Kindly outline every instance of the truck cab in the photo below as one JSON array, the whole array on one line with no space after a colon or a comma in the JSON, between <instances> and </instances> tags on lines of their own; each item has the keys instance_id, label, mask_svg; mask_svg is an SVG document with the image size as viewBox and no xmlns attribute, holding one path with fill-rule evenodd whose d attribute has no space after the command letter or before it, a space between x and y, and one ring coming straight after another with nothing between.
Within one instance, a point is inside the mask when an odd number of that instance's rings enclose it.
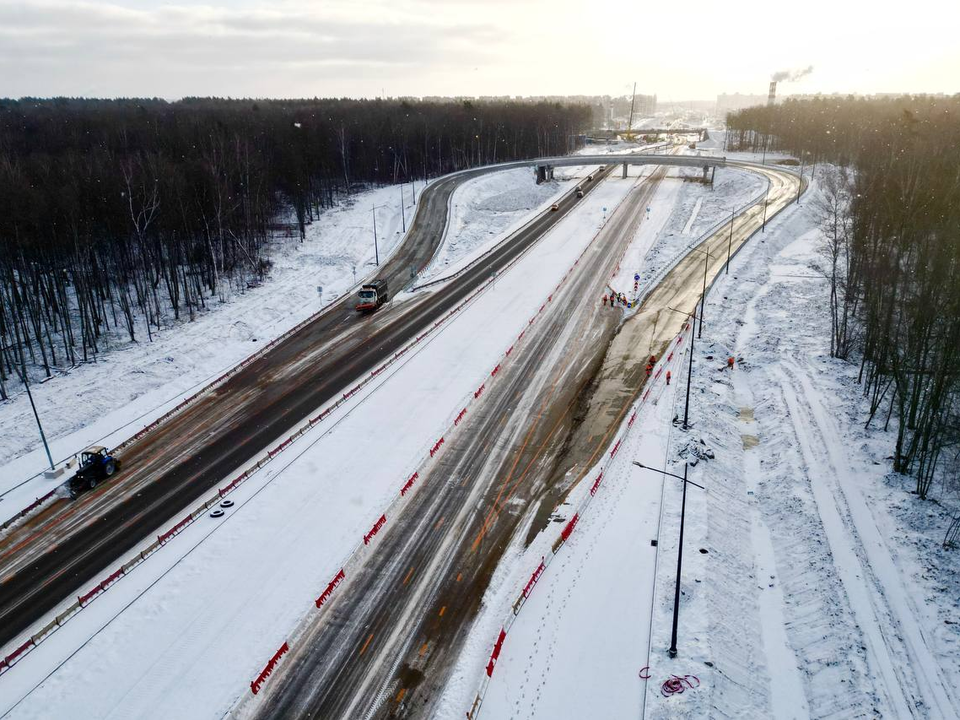
<instances>
[{"instance_id":1,"label":"truck cab","mask_svg":"<svg viewBox=\"0 0 960 720\"><path fill-rule=\"evenodd\" d=\"M387 284L385 280L376 280L374 282L362 285L358 295L358 302L355 307L358 312L371 312L376 310L388 300L388 295Z\"/></svg>"}]
</instances>

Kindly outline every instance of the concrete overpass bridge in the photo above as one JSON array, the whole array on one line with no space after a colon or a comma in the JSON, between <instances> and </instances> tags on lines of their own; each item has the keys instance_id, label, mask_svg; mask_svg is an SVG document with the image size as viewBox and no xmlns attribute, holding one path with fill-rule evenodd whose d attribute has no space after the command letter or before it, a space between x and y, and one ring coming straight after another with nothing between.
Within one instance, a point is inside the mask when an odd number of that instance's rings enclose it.
<instances>
[{"instance_id":1,"label":"concrete overpass bridge","mask_svg":"<svg viewBox=\"0 0 960 720\"><path fill-rule=\"evenodd\" d=\"M597 130L587 133L588 138L603 140L612 140L619 136L630 134L635 136L673 134L696 134L701 141L707 139L709 130L705 127L693 128L648 128L638 127L628 130Z\"/></svg>"},{"instance_id":2,"label":"concrete overpass bridge","mask_svg":"<svg viewBox=\"0 0 960 720\"><path fill-rule=\"evenodd\" d=\"M702 181L712 183L715 167L725 167L728 163L724 157L633 153L611 154L597 155L574 155L533 159L516 163L535 167L538 183L552 178L554 168L564 166L595 165L622 165L623 178L627 177L629 165L660 165L701 168L703 172Z\"/></svg>"}]
</instances>

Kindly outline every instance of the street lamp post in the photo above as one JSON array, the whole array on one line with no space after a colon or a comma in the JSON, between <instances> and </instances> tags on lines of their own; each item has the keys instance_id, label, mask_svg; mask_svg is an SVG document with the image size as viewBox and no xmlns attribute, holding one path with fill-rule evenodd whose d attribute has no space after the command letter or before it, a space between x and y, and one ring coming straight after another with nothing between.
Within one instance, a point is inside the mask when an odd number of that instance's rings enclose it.
<instances>
[{"instance_id":1,"label":"street lamp post","mask_svg":"<svg viewBox=\"0 0 960 720\"><path fill-rule=\"evenodd\" d=\"M801 155L800 181L798 185L796 200L796 204L799 204L799 202L802 186L805 156L802 152Z\"/></svg>"},{"instance_id":2,"label":"street lamp post","mask_svg":"<svg viewBox=\"0 0 960 720\"><path fill-rule=\"evenodd\" d=\"M22 371L15 361L12 366L23 384L27 394L34 415L37 423L40 436L50 467L51 471L55 471L55 465L46 439L35 403L33 399L26 373L25 366Z\"/></svg>"},{"instance_id":3,"label":"street lamp post","mask_svg":"<svg viewBox=\"0 0 960 720\"><path fill-rule=\"evenodd\" d=\"M728 239L728 254L725 269L725 274L729 274L729 267L731 255L732 238L734 218L735 216L735 207L731 212L730 231Z\"/></svg>"},{"instance_id":4,"label":"street lamp post","mask_svg":"<svg viewBox=\"0 0 960 720\"><path fill-rule=\"evenodd\" d=\"M761 231L765 233L765 223L767 210L767 206L768 202L767 199L769 191L769 180L768 185L764 195L763 212L763 218Z\"/></svg>"},{"instance_id":5,"label":"street lamp post","mask_svg":"<svg viewBox=\"0 0 960 720\"><path fill-rule=\"evenodd\" d=\"M377 207L373 205L372 209L373 217L373 228L375 251L375 261L377 266L379 266L378 244L377 241L376 216L376 211Z\"/></svg>"},{"instance_id":6,"label":"street lamp post","mask_svg":"<svg viewBox=\"0 0 960 720\"><path fill-rule=\"evenodd\" d=\"M705 300L706 282L708 267L708 262L711 254L705 250L705 264L701 302L701 309L697 336L700 338L702 334L703 317L705 308Z\"/></svg>"},{"instance_id":7,"label":"street lamp post","mask_svg":"<svg viewBox=\"0 0 960 720\"><path fill-rule=\"evenodd\" d=\"M670 658L676 658L678 653L677 646L680 596L681 592L682 557L685 521L686 488L689 483L703 490L703 486L688 480L688 464L684 463L684 472L682 476L646 466L634 460L633 464L641 468L655 471L667 476L682 480L683 484L679 540L673 616L671 642L668 652Z\"/></svg>"},{"instance_id":8,"label":"street lamp post","mask_svg":"<svg viewBox=\"0 0 960 720\"><path fill-rule=\"evenodd\" d=\"M694 334L691 326L687 382L686 389L686 394L683 425L683 429L686 430L689 428L688 420L689 414L689 409L690 391L692 379L692 365L694 349ZM696 318L694 314L694 321Z\"/></svg>"}]
</instances>

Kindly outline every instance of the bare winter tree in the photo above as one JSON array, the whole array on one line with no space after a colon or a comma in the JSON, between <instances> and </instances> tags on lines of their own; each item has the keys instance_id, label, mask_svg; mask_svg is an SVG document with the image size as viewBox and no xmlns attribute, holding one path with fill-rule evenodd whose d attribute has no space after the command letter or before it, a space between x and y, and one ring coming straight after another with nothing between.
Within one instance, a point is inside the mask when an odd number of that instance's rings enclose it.
<instances>
[{"instance_id":1,"label":"bare winter tree","mask_svg":"<svg viewBox=\"0 0 960 720\"><path fill-rule=\"evenodd\" d=\"M813 267L829 281L831 330L830 345L830 356L845 359L848 355L851 347L850 322L856 295L850 281L850 215L851 185L848 169L827 164L821 171L821 191L814 201L814 209L821 235L817 248L819 257Z\"/></svg>"}]
</instances>

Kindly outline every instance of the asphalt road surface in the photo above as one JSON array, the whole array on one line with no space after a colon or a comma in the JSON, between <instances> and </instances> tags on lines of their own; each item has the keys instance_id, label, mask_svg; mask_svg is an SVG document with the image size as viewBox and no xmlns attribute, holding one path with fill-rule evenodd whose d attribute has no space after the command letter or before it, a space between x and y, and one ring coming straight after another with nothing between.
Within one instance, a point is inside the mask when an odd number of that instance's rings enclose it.
<instances>
[{"instance_id":1,"label":"asphalt road surface","mask_svg":"<svg viewBox=\"0 0 960 720\"><path fill-rule=\"evenodd\" d=\"M258 708L260 717L360 718L370 716L427 716L440 693L496 565L532 499L542 494L562 455L563 442L577 422L577 409L620 319L620 312L597 302L624 246L631 240L664 171L660 170L632 190L549 306L548 315L532 327L499 381L488 389L488 395L451 439L438 463L421 481L420 490L386 533L375 552L323 613L293 641L281 674L273 678Z\"/></svg>"},{"instance_id":2,"label":"asphalt road surface","mask_svg":"<svg viewBox=\"0 0 960 720\"><path fill-rule=\"evenodd\" d=\"M73 502L57 501L0 540L0 643L9 641L65 598L81 590L139 542L166 525L203 494L387 358L533 244L578 202L572 190L560 202L560 211L541 214L468 271L433 293L416 296L408 302L392 303L371 316L359 316L352 308L354 296L345 297L313 322L162 425L122 450L123 471L111 480ZM498 168L481 168L468 173L440 179L424 190L410 236L377 275L388 280L391 296L411 280L410 268L423 268L437 250L445 227L449 197L463 181ZM597 183L586 183L583 190L588 194Z\"/></svg>"},{"instance_id":3,"label":"asphalt road surface","mask_svg":"<svg viewBox=\"0 0 960 720\"><path fill-rule=\"evenodd\" d=\"M532 331L485 400L450 439L438 464L421 480L419 491L383 536L376 551L314 619L291 638L291 651L259 696L243 709L265 718L430 717L452 669L503 551L539 502L532 532L558 516L561 498L601 454L646 380L642 367L651 347L658 352L678 331L700 298L706 257L707 282L722 269L728 244L732 253L759 226L762 207L748 210L735 220L733 238L725 227L683 258L652 291L638 313L620 327L620 312L597 303L622 249L628 244L663 173L659 171L629 194L566 285L555 295L548 314ZM767 219L791 201L797 181L785 172L764 171L771 179Z\"/></svg>"}]
</instances>

